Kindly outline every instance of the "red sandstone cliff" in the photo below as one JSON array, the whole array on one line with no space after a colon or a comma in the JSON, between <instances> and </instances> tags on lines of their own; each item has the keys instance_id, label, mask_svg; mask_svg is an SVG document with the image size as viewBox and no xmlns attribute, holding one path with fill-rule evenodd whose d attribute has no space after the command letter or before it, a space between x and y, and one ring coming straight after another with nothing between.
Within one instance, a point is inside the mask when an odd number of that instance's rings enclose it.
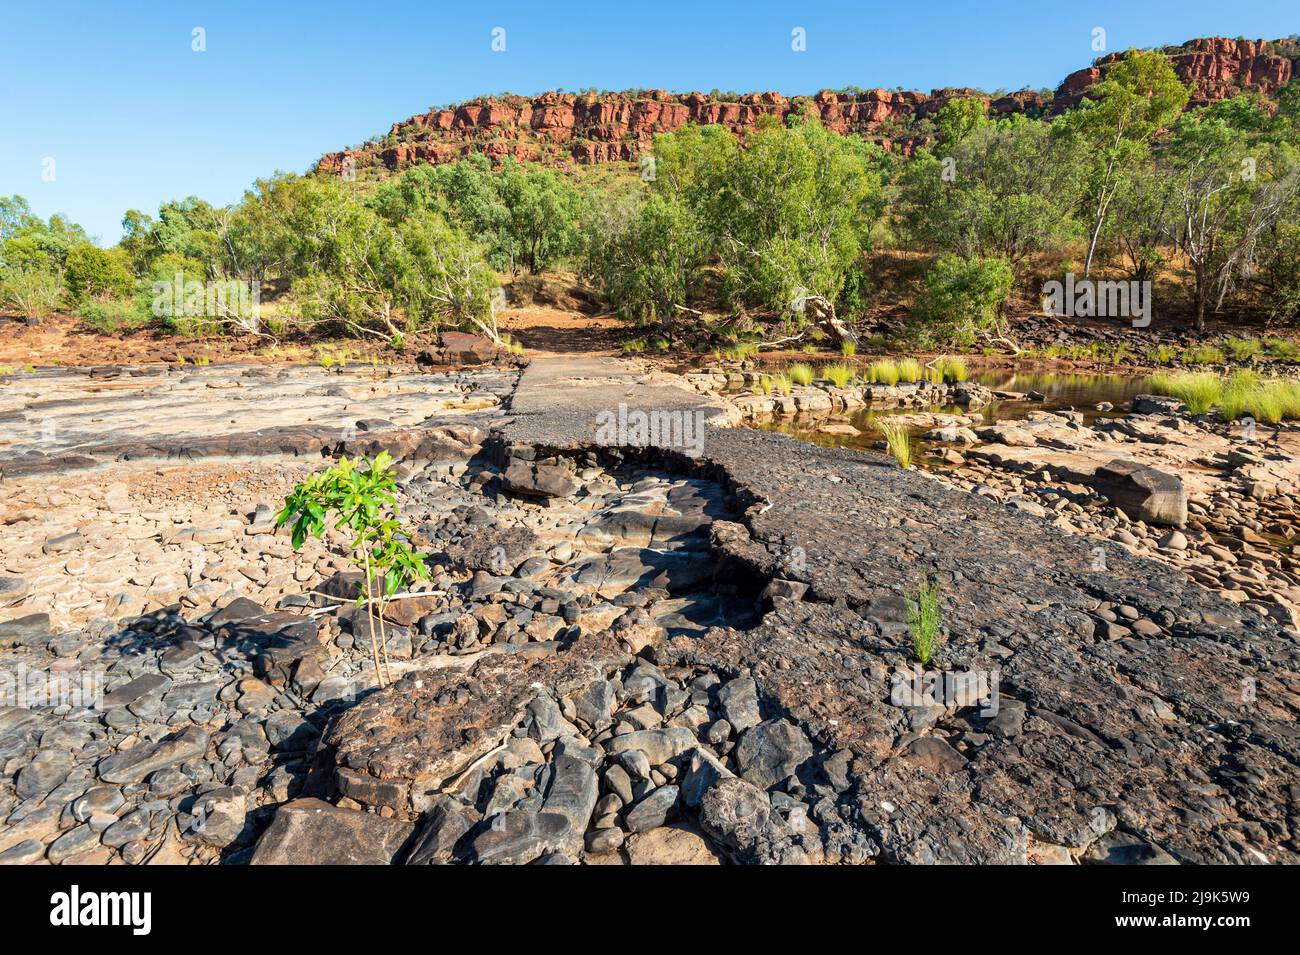
<instances>
[{"instance_id":1,"label":"red sandstone cliff","mask_svg":"<svg viewBox=\"0 0 1300 955\"><path fill-rule=\"evenodd\" d=\"M372 166L400 169L414 164L447 162L477 151L496 161L509 156L521 161L597 163L635 160L657 134L689 123L724 125L740 134L748 131L763 114L783 117L796 108L816 111L826 127L840 133L868 136L890 149L912 150L916 143L889 121L928 116L954 97L984 95L993 114L1055 112L1074 104L1122 53L1112 53L1097 60L1093 66L1071 73L1049 99L1027 90L996 98L967 89L925 92L876 90L848 92L822 91L813 96L789 99L776 92L746 94L735 99L715 99L700 93L674 94L659 90L605 94L546 93L536 97L481 98L454 107L432 111L393 125L388 137L357 149L326 154L317 165L320 172L335 173ZM1193 85L1192 106L1253 90L1269 96L1300 71L1300 44L1293 40L1257 41L1205 38L1166 49L1180 78Z\"/></svg>"}]
</instances>

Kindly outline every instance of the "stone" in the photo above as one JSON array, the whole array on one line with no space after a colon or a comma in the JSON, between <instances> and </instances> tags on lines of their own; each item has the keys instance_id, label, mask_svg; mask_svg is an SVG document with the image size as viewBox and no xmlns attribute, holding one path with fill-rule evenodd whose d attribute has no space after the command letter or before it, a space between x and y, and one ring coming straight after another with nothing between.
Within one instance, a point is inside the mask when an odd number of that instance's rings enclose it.
<instances>
[{"instance_id":1,"label":"stone","mask_svg":"<svg viewBox=\"0 0 1300 955\"><path fill-rule=\"evenodd\" d=\"M745 780L762 789L768 789L792 775L813 753L812 746L803 730L798 726L785 720L775 719L752 727L741 736L735 754L738 774Z\"/></svg>"},{"instance_id":2,"label":"stone","mask_svg":"<svg viewBox=\"0 0 1300 955\"><path fill-rule=\"evenodd\" d=\"M651 765L658 765L667 762L697 745L696 737L691 730L681 727L671 727L662 729L638 731L615 737L606 743L606 751L612 756L634 750L642 750Z\"/></svg>"},{"instance_id":3,"label":"stone","mask_svg":"<svg viewBox=\"0 0 1300 955\"><path fill-rule=\"evenodd\" d=\"M566 469L554 466L542 465L516 459L512 459L502 476L502 483L505 489L521 495L548 498L567 498L576 493L581 485Z\"/></svg>"},{"instance_id":4,"label":"stone","mask_svg":"<svg viewBox=\"0 0 1300 955\"><path fill-rule=\"evenodd\" d=\"M721 845L742 853L747 852L766 830L771 808L767 794L741 778L734 777L720 780L706 792L700 806L700 826L707 835Z\"/></svg>"},{"instance_id":5,"label":"stone","mask_svg":"<svg viewBox=\"0 0 1300 955\"><path fill-rule=\"evenodd\" d=\"M1082 857L1082 861L1095 864L1146 865L1174 865L1178 862L1162 849L1134 834L1117 830L1114 830L1103 835L1090 846Z\"/></svg>"},{"instance_id":6,"label":"stone","mask_svg":"<svg viewBox=\"0 0 1300 955\"><path fill-rule=\"evenodd\" d=\"M1125 459L1116 459L1096 469L1091 482L1093 489L1104 496L1133 520L1140 520L1149 524L1181 526L1187 522L1187 496L1181 479L1175 475Z\"/></svg>"},{"instance_id":7,"label":"stone","mask_svg":"<svg viewBox=\"0 0 1300 955\"><path fill-rule=\"evenodd\" d=\"M630 863L634 865L720 865L724 860L720 854L701 833L685 824L673 824L638 833L627 840L625 849Z\"/></svg>"},{"instance_id":8,"label":"stone","mask_svg":"<svg viewBox=\"0 0 1300 955\"><path fill-rule=\"evenodd\" d=\"M448 800L436 804L426 811L420 831L416 837L406 861L408 865L446 864L453 861L456 844L472 827L473 821L469 814L463 811Z\"/></svg>"},{"instance_id":9,"label":"stone","mask_svg":"<svg viewBox=\"0 0 1300 955\"><path fill-rule=\"evenodd\" d=\"M43 843L34 839L29 839L11 846L0 853L0 865L29 865L41 861L45 856L46 849Z\"/></svg>"},{"instance_id":10,"label":"stone","mask_svg":"<svg viewBox=\"0 0 1300 955\"><path fill-rule=\"evenodd\" d=\"M629 809L625 815L625 826L628 831L634 833L643 832L664 825L676 807L679 795L679 788L675 785L664 785L652 791Z\"/></svg>"},{"instance_id":11,"label":"stone","mask_svg":"<svg viewBox=\"0 0 1300 955\"><path fill-rule=\"evenodd\" d=\"M595 768L590 763L569 755L560 755L551 762L553 778L544 800L543 811L563 816L570 824L574 842L580 840L591 818L599 793L599 787Z\"/></svg>"},{"instance_id":12,"label":"stone","mask_svg":"<svg viewBox=\"0 0 1300 955\"><path fill-rule=\"evenodd\" d=\"M723 715L738 734L758 724L761 720L756 683L751 677L741 677L724 684L718 691L718 701Z\"/></svg>"},{"instance_id":13,"label":"stone","mask_svg":"<svg viewBox=\"0 0 1300 955\"><path fill-rule=\"evenodd\" d=\"M625 837L623 830L616 827L611 827L600 829L594 829L585 836L585 846L587 851L594 854L602 854L614 851L623 845Z\"/></svg>"},{"instance_id":14,"label":"stone","mask_svg":"<svg viewBox=\"0 0 1300 955\"><path fill-rule=\"evenodd\" d=\"M254 865L394 865L402 856L415 831L415 824L354 810L340 808L315 798L301 798L280 806L265 833L261 836L249 861Z\"/></svg>"},{"instance_id":15,"label":"stone","mask_svg":"<svg viewBox=\"0 0 1300 955\"><path fill-rule=\"evenodd\" d=\"M64 781L73 767L73 757L67 750L52 747L39 750L30 761L19 770L15 784L15 789L18 796L24 798L44 797Z\"/></svg>"},{"instance_id":16,"label":"stone","mask_svg":"<svg viewBox=\"0 0 1300 955\"><path fill-rule=\"evenodd\" d=\"M50 638L50 616L46 613L35 613L0 622L0 648L8 648L20 646L32 646L45 643Z\"/></svg>"},{"instance_id":17,"label":"stone","mask_svg":"<svg viewBox=\"0 0 1300 955\"><path fill-rule=\"evenodd\" d=\"M291 752L298 752L307 749L319 735L319 731L298 713L290 710L281 710L268 717L264 725L267 740L274 749Z\"/></svg>"},{"instance_id":18,"label":"stone","mask_svg":"<svg viewBox=\"0 0 1300 955\"><path fill-rule=\"evenodd\" d=\"M557 813L511 810L492 817L470 843L471 858L482 864L528 864L547 852L560 850L573 838L569 819Z\"/></svg>"},{"instance_id":19,"label":"stone","mask_svg":"<svg viewBox=\"0 0 1300 955\"><path fill-rule=\"evenodd\" d=\"M958 752L945 740L935 737L923 737L913 741L908 748L908 760L937 775L954 772L967 766L968 760Z\"/></svg>"},{"instance_id":20,"label":"stone","mask_svg":"<svg viewBox=\"0 0 1300 955\"><path fill-rule=\"evenodd\" d=\"M142 743L133 748L105 758L99 763L99 777L109 783L129 783L141 781L151 773L205 755L209 741L208 734L194 725L164 737L155 744Z\"/></svg>"},{"instance_id":21,"label":"stone","mask_svg":"<svg viewBox=\"0 0 1300 955\"><path fill-rule=\"evenodd\" d=\"M0 576L0 606L7 606L17 603L27 596L30 591L27 582L22 576Z\"/></svg>"},{"instance_id":22,"label":"stone","mask_svg":"<svg viewBox=\"0 0 1300 955\"><path fill-rule=\"evenodd\" d=\"M246 800L243 794L229 787L224 787L207 792L198 798L192 811L196 819L191 830L196 838L203 843L220 848L228 847L239 838L246 825Z\"/></svg>"}]
</instances>

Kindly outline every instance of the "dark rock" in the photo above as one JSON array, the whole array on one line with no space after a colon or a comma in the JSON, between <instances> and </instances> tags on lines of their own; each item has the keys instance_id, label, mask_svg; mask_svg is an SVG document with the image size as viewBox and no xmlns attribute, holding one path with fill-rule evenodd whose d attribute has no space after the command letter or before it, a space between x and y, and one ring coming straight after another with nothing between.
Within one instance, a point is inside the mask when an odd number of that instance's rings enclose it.
<instances>
[{"instance_id":1,"label":"dark rock","mask_svg":"<svg viewBox=\"0 0 1300 955\"><path fill-rule=\"evenodd\" d=\"M756 725L742 735L735 754L738 773L743 779L762 789L768 789L792 775L813 753L812 746L803 730L793 723L778 719Z\"/></svg>"},{"instance_id":2,"label":"dark rock","mask_svg":"<svg viewBox=\"0 0 1300 955\"><path fill-rule=\"evenodd\" d=\"M652 791L629 809L625 817L625 827L631 833L643 832L666 824L677 804L680 789L675 785L664 785Z\"/></svg>"},{"instance_id":3,"label":"dark rock","mask_svg":"<svg viewBox=\"0 0 1300 955\"><path fill-rule=\"evenodd\" d=\"M126 783L139 782L155 771L182 763L190 759L204 755L210 738L207 733L195 726L188 726L183 729L164 737L155 744L141 743L133 748L101 760L98 768L100 778L109 783Z\"/></svg>"},{"instance_id":4,"label":"dark rock","mask_svg":"<svg viewBox=\"0 0 1300 955\"><path fill-rule=\"evenodd\" d=\"M250 861L254 865L387 865L396 863L403 853L415 830L414 824L354 810L343 809L314 798L302 798L280 806L269 827L259 840Z\"/></svg>"},{"instance_id":5,"label":"dark rock","mask_svg":"<svg viewBox=\"0 0 1300 955\"><path fill-rule=\"evenodd\" d=\"M33 646L45 643L50 638L50 616L45 613L36 613L0 622L0 648L8 648L18 646Z\"/></svg>"},{"instance_id":6,"label":"dark rock","mask_svg":"<svg viewBox=\"0 0 1300 955\"><path fill-rule=\"evenodd\" d=\"M1174 475L1125 459L1116 459L1097 469L1092 480L1092 488L1134 520L1141 520L1150 524L1183 526L1187 519L1187 497L1181 479Z\"/></svg>"}]
</instances>

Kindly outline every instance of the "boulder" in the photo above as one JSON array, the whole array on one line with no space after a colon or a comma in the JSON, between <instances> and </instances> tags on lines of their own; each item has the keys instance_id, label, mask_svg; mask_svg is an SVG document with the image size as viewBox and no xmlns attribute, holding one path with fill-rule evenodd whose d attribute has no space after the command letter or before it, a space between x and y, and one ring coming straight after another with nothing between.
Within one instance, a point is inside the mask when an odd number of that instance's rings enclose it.
<instances>
[{"instance_id":1,"label":"boulder","mask_svg":"<svg viewBox=\"0 0 1300 955\"><path fill-rule=\"evenodd\" d=\"M517 459L513 459L502 476L502 483L506 490L527 496L550 498L569 498L579 489L580 485L570 472L561 467L550 465L542 465Z\"/></svg>"},{"instance_id":2,"label":"boulder","mask_svg":"<svg viewBox=\"0 0 1300 955\"><path fill-rule=\"evenodd\" d=\"M1115 459L1097 469L1092 478L1092 488L1104 496L1133 520L1141 520L1149 524L1179 526L1185 524L1187 519L1187 495L1181 479L1175 475L1126 459Z\"/></svg>"},{"instance_id":3,"label":"boulder","mask_svg":"<svg viewBox=\"0 0 1300 955\"><path fill-rule=\"evenodd\" d=\"M416 828L413 823L385 818L375 814L340 808L315 798L303 798L282 805L258 843L249 863L255 865L388 865L397 863Z\"/></svg>"},{"instance_id":4,"label":"boulder","mask_svg":"<svg viewBox=\"0 0 1300 955\"><path fill-rule=\"evenodd\" d=\"M813 755L812 747L806 735L799 726L784 720L772 720L754 726L743 734L736 749L736 762L739 775L745 780L762 789L768 789L794 774L800 765Z\"/></svg>"}]
</instances>

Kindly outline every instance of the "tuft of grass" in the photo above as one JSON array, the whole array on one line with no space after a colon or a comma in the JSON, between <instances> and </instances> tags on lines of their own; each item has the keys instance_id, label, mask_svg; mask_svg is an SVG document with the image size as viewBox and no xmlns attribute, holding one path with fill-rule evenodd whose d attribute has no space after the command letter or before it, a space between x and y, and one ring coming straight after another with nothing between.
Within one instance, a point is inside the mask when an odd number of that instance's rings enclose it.
<instances>
[{"instance_id":1,"label":"tuft of grass","mask_svg":"<svg viewBox=\"0 0 1300 955\"><path fill-rule=\"evenodd\" d=\"M906 382L916 382L925 379L925 372L923 367L920 362L914 359L909 358L898 361L897 364L900 380Z\"/></svg>"},{"instance_id":2,"label":"tuft of grass","mask_svg":"<svg viewBox=\"0 0 1300 955\"><path fill-rule=\"evenodd\" d=\"M890 453L903 469L910 469L913 461L911 441L907 428L899 423L884 419L876 422L876 426L886 441Z\"/></svg>"},{"instance_id":3,"label":"tuft of grass","mask_svg":"<svg viewBox=\"0 0 1300 955\"><path fill-rule=\"evenodd\" d=\"M788 367L787 372L788 376L792 382L801 386L809 386L815 377L815 372L809 364L803 363L795 363Z\"/></svg>"},{"instance_id":4,"label":"tuft of grass","mask_svg":"<svg viewBox=\"0 0 1300 955\"><path fill-rule=\"evenodd\" d=\"M888 359L875 362L868 368L869 380L873 383L878 383L890 386L896 385L900 378L898 366L894 361Z\"/></svg>"},{"instance_id":5,"label":"tuft of grass","mask_svg":"<svg viewBox=\"0 0 1300 955\"><path fill-rule=\"evenodd\" d=\"M846 357L852 357L856 355L857 351L857 347L856 343L847 340L841 342L841 354Z\"/></svg>"},{"instance_id":6,"label":"tuft of grass","mask_svg":"<svg viewBox=\"0 0 1300 955\"><path fill-rule=\"evenodd\" d=\"M1199 345L1184 349L1181 356L1183 364L1190 365L1207 365L1222 364L1226 359L1224 352L1216 346L1210 345Z\"/></svg>"},{"instance_id":7,"label":"tuft of grass","mask_svg":"<svg viewBox=\"0 0 1300 955\"><path fill-rule=\"evenodd\" d=\"M1258 375L1248 371L1235 372L1223 387L1217 402L1219 417L1226 422L1236 421L1249 408L1251 396L1259 387Z\"/></svg>"},{"instance_id":8,"label":"tuft of grass","mask_svg":"<svg viewBox=\"0 0 1300 955\"><path fill-rule=\"evenodd\" d=\"M765 374L760 376L755 384L755 393L765 396L770 395L772 388L772 379Z\"/></svg>"},{"instance_id":9,"label":"tuft of grass","mask_svg":"<svg viewBox=\"0 0 1300 955\"><path fill-rule=\"evenodd\" d=\"M933 370L939 374L938 381L956 382L967 381L969 374L968 368L964 359L960 357L944 355L937 358L933 363Z\"/></svg>"},{"instance_id":10,"label":"tuft of grass","mask_svg":"<svg viewBox=\"0 0 1300 955\"><path fill-rule=\"evenodd\" d=\"M1151 383L1152 390L1157 394L1175 397L1182 401L1192 414L1203 414L1220 401L1224 385L1218 376L1210 373L1161 373L1152 376Z\"/></svg>"},{"instance_id":11,"label":"tuft of grass","mask_svg":"<svg viewBox=\"0 0 1300 955\"><path fill-rule=\"evenodd\" d=\"M1231 358L1237 361L1248 361L1259 355L1263 349L1263 344L1259 339L1247 337L1228 337L1223 340L1223 348Z\"/></svg>"},{"instance_id":12,"label":"tuft of grass","mask_svg":"<svg viewBox=\"0 0 1300 955\"><path fill-rule=\"evenodd\" d=\"M789 396L792 390L792 380L784 373L777 373L771 377L771 386L774 391L782 396Z\"/></svg>"},{"instance_id":13,"label":"tuft of grass","mask_svg":"<svg viewBox=\"0 0 1300 955\"><path fill-rule=\"evenodd\" d=\"M907 624L911 635L913 652L916 659L921 665L928 665L944 640L942 629L942 613L939 601L939 590L932 578L922 581L914 593L905 596Z\"/></svg>"},{"instance_id":14,"label":"tuft of grass","mask_svg":"<svg viewBox=\"0 0 1300 955\"><path fill-rule=\"evenodd\" d=\"M844 388L855 378L855 370L852 366L842 363L822 367L822 376L833 383L836 387Z\"/></svg>"},{"instance_id":15,"label":"tuft of grass","mask_svg":"<svg viewBox=\"0 0 1300 955\"><path fill-rule=\"evenodd\" d=\"M1300 345L1287 339L1275 336L1264 339L1262 344L1266 353L1272 357L1285 360L1295 360L1300 359Z\"/></svg>"}]
</instances>

